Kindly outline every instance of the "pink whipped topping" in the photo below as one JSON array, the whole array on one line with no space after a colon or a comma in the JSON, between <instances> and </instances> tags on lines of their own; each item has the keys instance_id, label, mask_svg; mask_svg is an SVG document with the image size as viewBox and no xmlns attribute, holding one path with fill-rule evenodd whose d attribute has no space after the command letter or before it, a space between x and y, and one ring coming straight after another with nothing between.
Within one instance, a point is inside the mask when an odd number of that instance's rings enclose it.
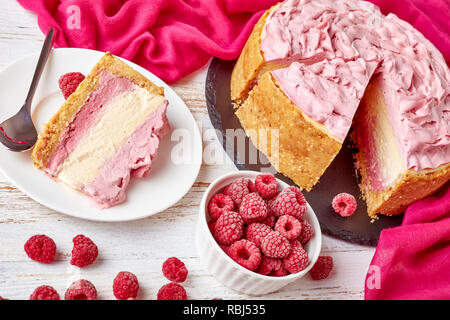
<instances>
[{"instance_id":1,"label":"pink whipped topping","mask_svg":"<svg viewBox=\"0 0 450 320\"><path fill-rule=\"evenodd\" d=\"M272 72L280 86L294 103L313 119L324 124L337 138L343 140L347 134L365 87L374 73L381 73L388 114L406 168L418 170L437 167L450 161L450 71L439 51L420 33L411 26L394 15L383 16L378 8L369 2L356 0L286 0L267 19L265 36L261 43L261 49L267 61L281 60L298 61L287 68Z\"/></svg>"},{"instance_id":2,"label":"pink whipped topping","mask_svg":"<svg viewBox=\"0 0 450 320\"><path fill-rule=\"evenodd\" d=\"M103 106L107 105L109 101L118 95L124 92L130 91L135 85L132 81L126 78L118 77L106 71L103 71L99 78L99 82L97 87L90 95L86 101L84 106L79 110L72 122L61 135L59 144L47 163L46 172L52 177L56 177L60 167L67 157L76 147L82 138L89 129L98 122L105 111Z\"/></svg>"},{"instance_id":3,"label":"pink whipped topping","mask_svg":"<svg viewBox=\"0 0 450 320\"><path fill-rule=\"evenodd\" d=\"M165 102L150 114L143 124L139 126L117 153L105 164L96 178L89 184L83 188L83 191L93 197L102 208L107 208L118 204L126 200L126 189L129 183L131 177L146 177L150 172L152 162L157 153L161 138L170 131L170 127L166 117L166 112L168 101L163 101Z\"/></svg>"}]
</instances>

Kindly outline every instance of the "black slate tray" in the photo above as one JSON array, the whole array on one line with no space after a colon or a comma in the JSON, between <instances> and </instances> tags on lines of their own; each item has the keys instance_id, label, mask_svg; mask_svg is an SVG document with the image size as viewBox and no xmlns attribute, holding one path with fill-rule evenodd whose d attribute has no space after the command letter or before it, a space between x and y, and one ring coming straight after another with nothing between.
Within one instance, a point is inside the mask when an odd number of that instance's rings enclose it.
<instances>
[{"instance_id":1,"label":"black slate tray","mask_svg":"<svg viewBox=\"0 0 450 320\"><path fill-rule=\"evenodd\" d=\"M347 241L370 246L376 246L380 233L383 229L397 226L401 224L403 215L392 217L382 216L372 224L367 214L365 201L361 198L358 183L358 174L354 168L352 154L354 150L347 139L342 149L311 192L304 192L305 197L314 210L318 218L323 232L328 235ZM235 139L227 138L226 129L243 129L234 113L230 97L230 78L235 61L227 61L214 58L208 70L205 92L208 111L212 124L217 130L218 137L228 154L240 170L266 171L271 169L275 172L264 155L259 153L258 161L249 162L248 155L252 152L257 152L252 142L246 136L245 141L245 148L238 148ZM343 218L334 212L331 206L331 202L334 196L342 192L346 192L354 195L357 199L358 205L357 210L350 218ZM295 185L290 179L280 174L276 173L276 177L289 184Z\"/></svg>"}]
</instances>

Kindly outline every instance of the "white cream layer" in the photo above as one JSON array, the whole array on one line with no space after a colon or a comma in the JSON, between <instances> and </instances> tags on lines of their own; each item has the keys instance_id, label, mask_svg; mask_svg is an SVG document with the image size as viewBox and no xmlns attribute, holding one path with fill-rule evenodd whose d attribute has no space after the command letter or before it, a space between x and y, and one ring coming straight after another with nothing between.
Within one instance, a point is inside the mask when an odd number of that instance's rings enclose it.
<instances>
[{"instance_id":1,"label":"white cream layer","mask_svg":"<svg viewBox=\"0 0 450 320\"><path fill-rule=\"evenodd\" d=\"M106 161L112 157L121 147L132 133L142 124L149 115L153 112L163 103L165 97L152 95L149 91L140 87L135 87L133 90L122 93L108 103L108 105L103 106L107 111L96 125L92 127L66 159L61 167L57 179L72 186L79 188L93 181Z\"/></svg>"}]
</instances>

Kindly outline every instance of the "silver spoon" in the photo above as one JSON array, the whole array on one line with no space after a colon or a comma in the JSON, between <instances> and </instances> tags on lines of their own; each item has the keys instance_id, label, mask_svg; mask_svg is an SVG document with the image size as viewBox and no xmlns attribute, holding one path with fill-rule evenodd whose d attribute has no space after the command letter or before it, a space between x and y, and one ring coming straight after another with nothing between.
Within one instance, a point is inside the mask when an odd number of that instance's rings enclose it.
<instances>
[{"instance_id":1,"label":"silver spoon","mask_svg":"<svg viewBox=\"0 0 450 320\"><path fill-rule=\"evenodd\" d=\"M54 33L53 28L50 28L43 45L30 88L24 104L16 115L0 123L0 142L7 148L12 151L24 151L30 149L35 143L37 139L37 132L31 117L31 108L32 100L52 47L53 33Z\"/></svg>"}]
</instances>

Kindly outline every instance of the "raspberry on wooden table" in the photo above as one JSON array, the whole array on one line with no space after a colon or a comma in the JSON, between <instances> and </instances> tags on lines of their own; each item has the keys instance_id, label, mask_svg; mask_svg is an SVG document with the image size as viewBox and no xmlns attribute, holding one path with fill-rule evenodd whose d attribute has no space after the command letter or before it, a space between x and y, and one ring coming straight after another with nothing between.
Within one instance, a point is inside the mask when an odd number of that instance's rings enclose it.
<instances>
[{"instance_id":1,"label":"raspberry on wooden table","mask_svg":"<svg viewBox=\"0 0 450 320\"><path fill-rule=\"evenodd\" d=\"M218 243L225 245L229 245L236 241L240 239L243 233L244 222L241 216L237 213L233 211L229 211L222 214L217 221L215 227L215 238Z\"/></svg>"},{"instance_id":2,"label":"raspberry on wooden table","mask_svg":"<svg viewBox=\"0 0 450 320\"><path fill-rule=\"evenodd\" d=\"M245 230L245 239L246 239L254 243L259 248L264 237L273 231L270 227L264 224L260 223L251 223Z\"/></svg>"},{"instance_id":3,"label":"raspberry on wooden table","mask_svg":"<svg viewBox=\"0 0 450 320\"><path fill-rule=\"evenodd\" d=\"M78 72L70 72L72 73L67 73L61 76L59 79L58 83L61 90L65 99L66 99L74 92L75 92L80 83L83 81L85 77L82 73Z\"/></svg>"},{"instance_id":4,"label":"raspberry on wooden table","mask_svg":"<svg viewBox=\"0 0 450 320\"><path fill-rule=\"evenodd\" d=\"M275 227L275 231L279 231L278 232L289 240L292 240L296 238L301 234L302 226L301 222L292 216L286 215L284 215L280 217L276 223Z\"/></svg>"},{"instance_id":5,"label":"raspberry on wooden table","mask_svg":"<svg viewBox=\"0 0 450 320\"><path fill-rule=\"evenodd\" d=\"M273 197L277 193L278 189L278 184L276 178L271 174L261 174L256 177L255 184L254 182L257 192L265 199L269 199Z\"/></svg>"},{"instance_id":6,"label":"raspberry on wooden table","mask_svg":"<svg viewBox=\"0 0 450 320\"><path fill-rule=\"evenodd\" d=\"M352 195L347 193L340 193L333 198L332 202L332 206L335 212L339 214L340 216L344 217L348 217L352 215L356 210L357 206L356 198Z\"/></svg>"},{"instance_id":7,"label":"raspberry on wooden table","mask_svg":"<svg viewBox=\"0 0 450 320\"><path fill-rule=\"evenodd\" d=\"M45 235L35 235L28 239L24 246L24 249L29 258L33 259L32 260L47 264L53 262L56 251L56 244L52 239Z\"/></svg>"},{"instance_id":8,"label":"raspberry on wooden table","mask_svg":"<svg viewBox=\"0 0 450 320\"><path fill-rule=\"evenodd\" d=\"M329 275L334 266L332 257L330 256L319 256L318 260L317 261L313 267L311 268L310 272L312 279L317 280L321 280L327 278Z\"/></svg>"},{"instance_id":9,"label":"raspberry on wooden table","mask_svg":"<svg viewBox=\"0 0 450 320\"><path fill-rule=\"evenodd\" d=\"M136 298L139 290L139 283L137 278L134 274L130 272L123 271L118 273L113 282L113 292L115 297L120 300L127 300Z\"/></svg>"},{"instance_id":10,"label":"raspberry on wooden table","mask_svg":"<svg viewBox=\"0 0 450 320\"><path fill-rule=\"evenodd\" d=\"M60 297L56 290L52 287L47 285L42 285L35 289L33 293L30 296L30 300L60 300Z\"/></svg>"},{"instance_id":11,"label":"raspberry on wooden table","mask_svg":"<svg viewBox=\"0 0 450 320\"><path fill-rule=\"evenodd\" d=\"M261 262L261 254L260 249L252 242L244 239L234 242L229 248L227 252L230 257L236 262L245 268L249 270L256 270Z\"/></svg>"},{"instance_id":12,"label":"raspberry on wooden table","mask_svg":"<svg viewBox=\"0 0 450 320\"><path fill-rule=\"evenodd\" d=\"M274 213L277 218L283 215L290 215L298 219L301 219L305 213L307 208L306 201L304 197L299 188L292 186L281 191L281 192L277 197L274 204L275 211Z\"/></svg>"},{"instance_id":13,"label":"raspberry on wooden table","mask_svg":"<svg viewBox=\"0 0 450 320\"><path fill-rule=\"evenodd\" d=\"M283 259L284 268L291 273L297 273L303 270L308 266L309 262L308 254L307 253L303 248L298 248L293 249L289 255Z\"/></svg>"},{"instance_id":14,"label":"raspberry on wooden table","mask_svg":"<svg viewBox=\"0 0 450 320\"><path fill-rule=\"evenodd\" d=\"M265 202L258 193L254 192L247 195L243 198L241 205L239 209L239 212L243 219L244 223L248 224L264 220L267 216L268 212L266 203Z\"/></svg>"},{"instance_id":15,"label":"raspberry on wooden table","mask_svg":"<svg viewBox=\"0 0 450 320\"><path fill-rule=\"evenodd\" d=\"M291 246L288 239L287 239L278 232L274 231L265 236L261 244L261 249L264 254L269 257L274 258L283 258L288 256L291 250Z\"/></svg>"},{"instance_id":16,"label":"raspberry on wooden table","mask_svg":"<svg viewBox=\"0 0 450 320\"><path fill-rule=\"evenodd\" d=\"M170 257L163 263L162 268L163 273L166 278L171 281L180 283L185 281L187 277L188 273L188 271L185 265L182 261L175 257Z\"/></svg>"},{"instance_id":17,"label":"raspberry on wooden table","mask_svg":"<svg viewBox=\"0 0 450 320\"><path fill-rule=\"evenodd\" d=\"M214 195L209 202L208 208L210 219L216 220L226 211L232 211L234 208L234 203L231 197L227 196L223 194L219 193Z\"/></svg>"},{"instance_id":18,"label":"raspberry on wooden table","mask_svg":"<svg viewBox=\"0 0 450 320\"><path fill-rule=\"evenodd\" d=\"M177 283L172 282L168 284L167 284L160 288L157 294L157 300L187 300L187 295L185 290L183 286L182 286Z\"/></svg>"},{"instance_id":19,"label":"raspberry on wooden table","mask_svg":"<svg viewBox=\"0 0 450 320\"><path fill-rule=\"evenodd\" d=\"M89 281L84 279L80 279L72 283L66 291L65 294L65 300L97 300L97 291L94 285Z\"/></svg>"},{"instance_id":20,"label":"raspberry on wooden table","mask_svg":"<svg viewBox=\"0 0 450 320\"><path fill-rule=\"evenodd\" d=\"M98 249L95 243L89 238L83 235L78 235L72 239L74 245L72 251L71 264L77 266L81 268L91 264L95 261L98 255Z\"/></svg>"},{"instance_id":21,"label":"raspberry on wooden table","mask_svg":"<svg viewBox=\"0 0 450 320\"><path fill-rule=\"evenodd\" d=\"M287 273L283 265L282 259L272 258L265 256L263 256L259 267L256 272L257 272L263 275L279 277L279 276L283 276L287 275Z\"/></svg>"}]
</instances>

